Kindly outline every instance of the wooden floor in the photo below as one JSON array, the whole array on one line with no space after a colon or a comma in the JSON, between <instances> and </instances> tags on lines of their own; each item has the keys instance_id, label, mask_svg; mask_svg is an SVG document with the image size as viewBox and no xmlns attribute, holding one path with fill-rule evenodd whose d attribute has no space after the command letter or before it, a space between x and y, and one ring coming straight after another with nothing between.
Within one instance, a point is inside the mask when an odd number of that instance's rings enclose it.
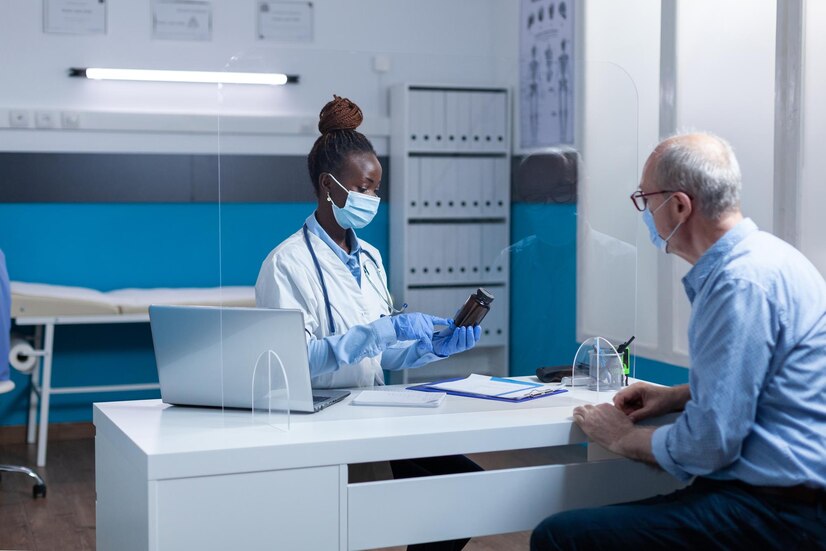
<instances>
[{"instance_id":1,"label":"wooden floor","mask_svg":"<svg viewBox=\"0 0 826 551\"><path fill-rule=\"evenodd\" d=\"M95 489L93 428L88 424L63 433L62 439L49 441L47 467L36 469L47 483L47 498L32 499L33 479L25 475L13 473L1 473L0 478L0 549L55 551L95 550ZM471 457L486 469L574 461L583 450L572 446L570 450L558 449L553 457L545 450L524 450L517 456L510 454L484 454ZM464 548L470 551L490 551L528 549L530 531L511 534L475 538ZM22 465L32 467L35 463L36 446L16 442L22 441L22 430L18 430L14 438L0 438L0 463Z\"/></svg>"},{"instance_id":2,"label":"wooden floor","mask_svg":"<svg viewBox=\"0 0 826 551\"><path fill-rule=\"evenodd\" d=\"M95 549L94 439L88 437L79 439L50 441L48 451L48 467L35 469L43 477L47 487L47 497L32 498L33 479L23 474L11 473L0 473L0 549L66 551ZM1 444L0 449L0 463L33 467L35 463L36 447L23 444Z\"/></svg>"}]
</instances>

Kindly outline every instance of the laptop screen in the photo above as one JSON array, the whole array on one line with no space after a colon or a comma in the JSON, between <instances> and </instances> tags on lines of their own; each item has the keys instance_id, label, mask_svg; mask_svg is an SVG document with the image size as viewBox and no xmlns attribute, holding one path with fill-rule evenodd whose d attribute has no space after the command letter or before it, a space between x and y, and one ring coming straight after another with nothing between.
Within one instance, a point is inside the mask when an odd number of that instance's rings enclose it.
<instances>
[{"instance_id":1,"label":"laptop screen","mask_svg":"<svg viewBox=\"0 0 826 551\"><path fill-rule=\"evenodd\" d=\"M274 399L287 396L284 388L289 387L290 411L314 411L302 311L298 310L185 306L151 306L149 312L162 398L168 404L238 408L272 408Z\"/></svg>"}]
</instances>

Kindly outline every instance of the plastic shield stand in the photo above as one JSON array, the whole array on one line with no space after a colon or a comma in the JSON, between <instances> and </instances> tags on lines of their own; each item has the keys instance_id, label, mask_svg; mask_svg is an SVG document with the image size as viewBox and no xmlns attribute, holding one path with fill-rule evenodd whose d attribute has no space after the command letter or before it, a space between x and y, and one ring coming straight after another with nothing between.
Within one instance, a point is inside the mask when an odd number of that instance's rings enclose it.
<instances>
[{"instance_id":1,"label":"plastic shield stand","mask_svg":"<svg viewBox=\"0 0 826 551\"><path fill-rule=\"evenodd\" d=\"M256 361L252 372L251 389L251 423L256 424L266 424L283 431L290 431L290 390L285 368L279 355L272 350L266 350L259 355Z\"/></svg>"},{"instance_id":2,"label":"plastic shield stand","mask_svg":"<svg viewBox=\"0 0 826 551\"><path fill-rule=\"evenodd\" d=\"M602 393L615 392L623 387L624 373L622 356L610 341L602 337L592 337L583 342L577 351L572 366L572 381L586 383L588 389L596 392L595 401L600 402L606 400ZM587 377L582 374L587 366Z\"/></svg>"}]
</instances>

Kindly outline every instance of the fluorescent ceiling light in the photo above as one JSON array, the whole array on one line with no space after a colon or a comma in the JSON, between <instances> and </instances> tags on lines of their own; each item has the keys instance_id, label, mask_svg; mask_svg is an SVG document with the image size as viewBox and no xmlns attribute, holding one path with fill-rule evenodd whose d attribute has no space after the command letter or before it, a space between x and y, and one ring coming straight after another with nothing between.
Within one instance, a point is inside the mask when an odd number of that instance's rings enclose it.
<instances>
[{"instance_id":1,"label":"fluorescent ceiling light","mask_svg":"<svg viewBox=\"0 0 826 551\"><path fill-rule=\"evenodd\" d=\"M138 81L173 82L191 83L281 85L298 82L298 76L278 73L251 73L212 71L186 71L92 68L70 68L69 77L83 77L96 80L115 80Z\"/></svg>"}]
</instances>

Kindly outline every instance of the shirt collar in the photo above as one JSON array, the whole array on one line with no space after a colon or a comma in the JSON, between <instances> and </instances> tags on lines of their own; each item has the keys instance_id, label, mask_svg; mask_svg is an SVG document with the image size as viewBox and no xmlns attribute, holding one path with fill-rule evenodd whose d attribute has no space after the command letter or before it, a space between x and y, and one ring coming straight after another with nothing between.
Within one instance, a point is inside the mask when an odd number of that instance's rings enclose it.
<instances>
[{"instance_id":1,"label":"shirt collar","mask_svg":"<svg viewBox=\"0 0 826 551\"><path fill-rule=\"evenodd\" d=\"M745 218L727 232L710 247L682 279L683 285L690 301L692 301L710 274L729 254L736 245L749 235L759 230L756 224L749 218Z\"/></svg>"},{"instance_id":2,"label":"shirt collar","mask_svg":"<svg viewBox=\"0 0 826 551\"><path fill-rule=\"evenodd\" d=\"M306 219L305 223L309 231L317 236L341 259L344 264L349 266L354 259L357 265L360 251L361 253L361 247L354 230L350 229L346 230L346 238L351 251L349 255L336 243L332 239L320 225L315 216L315 211Z\"/></svg>"}]
</instances>

